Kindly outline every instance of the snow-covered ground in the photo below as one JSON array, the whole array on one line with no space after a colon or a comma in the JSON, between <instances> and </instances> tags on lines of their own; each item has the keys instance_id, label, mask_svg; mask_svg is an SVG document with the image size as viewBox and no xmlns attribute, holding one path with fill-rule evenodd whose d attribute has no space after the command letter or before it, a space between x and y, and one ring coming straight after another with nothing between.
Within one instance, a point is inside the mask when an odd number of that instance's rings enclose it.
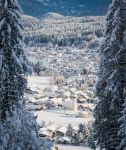
<instances>
[{"instance_id":1,"label":"snow-covered ground","mask_svg":"<svg viewBox=\"0 0 126 150\"><path fill-rule=\"evenodd\" d=\"M43 77L35 76L31 76L33 77L28 77L28 89L29 87L32 91L36 91L41 93L42 92L44 91L42 90L49 89L53 92L52 93L56 92L54 91L57 90L57 86L55 84L54 86L53 78L49 77Z\"/></svg>"},{"instance_id":2,"label":"snow-covered ground","mask_svg":"<svg viewBox=\"0 0 126 150\"><path fill-rule=\"evenodd\" d=\"M81 146L77 146L65 145L58 145L60 150L92 150L90 148Z\"/></svg>"},{"instance_id":3,"label":"snow-covered ground","mask_svg":"<svg viewBox=\"0 0 126 150\"><path fill-rule=\"evenodd\" d=\"M80 146L66 145L59 145L58 144L59 150L91 150L91 148L84 146ZM98 146L96 149L97 150L99 150Z\"/></svg>"},{"instance_id":4,"label":"snow-covered ground","mask_svg":"<svg viewBox=\"0 0 126 150\"><path fill-rule=\"evenodd\" d=\"M87 123L90 119L91 118L86 118L86 119L78 117L76 117L77 113L78 112L65 110L61 110L53 109L55 110L38 111L34 112L35 116L39 116L37 117L37 121L41 126L41 124L44 120L47 123L53 122L53 123L61 125L66 124L66 125L75 123L76 124L83 123ZM53 89L53 90L55 89L55 85L53 83L53 79L50 77L43 77L33 76L28 78L28 87L34 91L40 92L41 91L47 88Z\"/></svg>"},{"instance_id":5,"label":"snow-covered ground","mask_svg":"<svg viewBox=\"0 0 126 150\"><path fill-rule=\"evenodd\" d=\"M43 120L44 121L47 123L52 122L56 124L63 125L65 125L66 123L66 125L75 123L76 124L83 123L87 123L89 121L89 117L88 120L86 117L86 121L84 118L78 118L73 115L75 115L77 114L73 111L56 110L55 110L50 110L52 111L44 111L34 112L36 113L34 114L38 116L37 121L40 125L41 124Z\"/></svg>"},{"instance_id":6,"label":"snow-covered ground","mask_svg":"<svg viewBox=\"0 0 126 150\"><path fill-rule=\"evenodd\" d=\"M42 89L49 88L53 88L54 85L52 85L52 78L50 77L46 77L32 76L33 77L28 77L28 87L30 87L30 89L38 90L39 89L44 90Z\"/></svg>"}]
</instances>

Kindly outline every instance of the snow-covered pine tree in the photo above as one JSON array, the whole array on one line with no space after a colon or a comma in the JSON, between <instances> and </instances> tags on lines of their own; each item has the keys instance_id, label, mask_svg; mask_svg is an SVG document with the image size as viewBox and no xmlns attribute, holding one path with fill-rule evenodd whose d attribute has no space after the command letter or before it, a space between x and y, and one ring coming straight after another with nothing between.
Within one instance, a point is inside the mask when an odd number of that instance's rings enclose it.
<instances>
[{"instance_id":1,"label":"snow-covered pine tree","mask_svg":"<svg viewBox=\"0 0 126 150\"><path fill-rule=\"evenodd\" d=\"M121 141L119 146L118 149L121 150L125 150L126 148L126 101L124 105L123 104L124 108L124 109L122 113L123 113L123 115L120 119L119 122L120 120L121 124L119 132L119 136L121 137Z\"/></svg>"},{"instance_id":2,"label":"snow-covered pine tree","mask_svg":"<svg viewBox=\"0 0 126 150\"><path fill-rule=\"evenodd\" d=\"M74 144L79 144L80 139L80 135L78 133L74 132L73 133L71 139L71 143Z\"/></svg>"},{"instance_id":3,"label":"snow-covered pine tree","mask_svg":"<svg viewBox=\"0 0 126 150\"><path fill-rule=\"evenodd\" d=\"M23 75L28 71L27 61L25 56L23 47L24 45L22 41L23 41L22 30L21 13L21 9L18 5L16 0L2 0L0 6L0 50L2 61L1 59L0 78L0 95L1 93L0 100L1 103L0 108L1 112L0 113L0 119L2 120L6 119L6 112L10 112L14 109L15 105L19 105L19 101L23 96L26 84L26 81Z\"/></svg>"},{"instance_id":4,"label":"snow-covered pine tree","mask_svg":"<svg viewBox=\"0 0 126 150\"><path fill-rule=\"evenodd\" d=\"M100 64L99 81L97 85L97 94L100 100L99 104L96 106L94 116L95 116L94 131L94 135L98 142L102 150L104 148L107 150L115 150L118 146L121 140L120 136L118 134L119 129L120 125L119 121L118 121L122 114L121 113L122 109L122 105L124 102L124 91L126 84L126 49L124 49L122 45L123 41L124 33L126 29L126 1L124 0L113 0L112 4L109 9L109 11L107 17L107 22L105 35L105 39L101 47L101 60Z\"/></svg>"},{"instance_id":5,"label":"snow-covered pine tree","mask_svg":"<svg viewBox=\"0 0 126 150\"><path fill-rule=\"evenodd\" d=\"M26 88L26 80L24 76L28 71L28 64L24 51L24 46L22 33L23 25L22 27L21 14L21 10L17 2L17 0L1 0L0 3L0 149L3 150L50 150L51 144L50 146L50 142L40 139L37 133L38 129L38 126L35 121L32 115L27 111L23 102L24 97L23 99L24 92Z\"/></svg>"},{"instance_id":6,"label":"snow-covered pine tree","mask_svg":"<svg viewBox=\"0 0 126 150\"><path fill-rule=\"evenodd\" d=\"M124 89L125 103L123 105L122 117L119 119L119 121L121 124L119 132L119 136L121 137L121 142L118 149L121 150L119 149L124 150L126 149L126 88ZM126 31L125 29L124 36L121 48L123 50L122 53L122 57L126 57L125 50L126 52ZM124 71L124 78L126 78L126 74ZM126 6L126 0L125 2L125 8ZM125 69L124 67L125 70L126 68L124 65Z\"/></svg>"},{"instance_id":7,"label":"snow-covered pine tree","mask_svg":"<svg viewBox=\"0 0 126 150\"><path fill-rule=\"evenodd\" d=\"M73 132L73 128L72 128L71 124L69 124L67 130L67 136L72 137Z\"/></svg>"}]
</instances>

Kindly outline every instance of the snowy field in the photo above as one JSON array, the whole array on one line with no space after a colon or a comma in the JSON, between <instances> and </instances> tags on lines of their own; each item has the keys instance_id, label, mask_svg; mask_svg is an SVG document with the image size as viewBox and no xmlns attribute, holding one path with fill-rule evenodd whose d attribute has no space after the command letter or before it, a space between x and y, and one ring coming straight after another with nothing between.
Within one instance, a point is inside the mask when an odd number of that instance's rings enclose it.
<instances>
[{"instance_id":1,"label":"snowy field","mask_svg":"<svg viewBox=\"0 0 126 150\"><path fill-rule=\"evenodd\" d=\"M49 88L53 88L52 82L52 78L50 77L46 77L32 76L33 77L28 77L28 87L30 87L30 89L38 90L39 89L44 90L42 89Z\"/></svg>"},{"instance_id":2,"label":"snowy field","mask_svg":"<svg viewBox=\"0 0 126 150\"><path fill-rule=\"evenodd\" d=\"M40 125L41 124L43 120L44 121L47 123L52 122L56 124L63 125L67 124L66 125L75 123L76 124L82 123L86 123L88 122L87 118L86 120L83 118L78 118L73 116L76 115L74 111L70 111L58 110L53 110L49 111L45 111L35 112L35 116L36 115L38 116L37 121Z\"/></svg>"},{"instance_id":3,"label":"snowy field","mask_svg":"<svg viewBox=\"0 0 126 150\"><path fill-rule=\"evenodd\" d=\"M60 149L61 150L92 150L90 148L86 147L78 146L64 145L58 145Z\"/></svg>"},{"instance_id":4,"label":"snowy field","mask_svg":"<svg viewBox=\"0 0 126 150\"><path fill-rule=\"evenodd\" d=\"M52 93L55 93L56 89L57 91L57 87L58 86L54 85L53 78L51 77L44 77L34 76L30 76L32 77L28 77L28 89L29 87L32 91L36 91L41 93L44 89L50 89Z\"/></svg>"},{"instance_id":5,"label":"snowy field","mask_svg":"<svg viewBox=\"0 0 126 150\"><path fill-rule=\"evenodd\" d=\"M84 146L79 146L65 145L59 145L57 146L61 149L58 150L92 150L88 147ZM96 150L99 150L99 148L96 148Z\"/></svg>"},{"instance_id":6,"label":"snowy field","mask_svg":"<svg viewBox=\"0 0 126 150\"><path fill-rule=\"evenodd\" d=\"M63 124L65 125L66 123L66 125L75 123L76 124L82 123L86 123L91 119L89 118L84 119L86 118L75 117L77 113L78 112L73 111L57 110L56 109L54 110L38 111L35 112L35 116L39 116L37 117L37 121L40 125L44 120L47 123L53 122L53 123L61 125ZM35 91L40 91L46 88L49 88L54 90L55 88L55 84L54 86L52 78L48 77L43 77L33 76L28 78L28 87L31 87L29 88Z\"/></svg>"}]
</instances>

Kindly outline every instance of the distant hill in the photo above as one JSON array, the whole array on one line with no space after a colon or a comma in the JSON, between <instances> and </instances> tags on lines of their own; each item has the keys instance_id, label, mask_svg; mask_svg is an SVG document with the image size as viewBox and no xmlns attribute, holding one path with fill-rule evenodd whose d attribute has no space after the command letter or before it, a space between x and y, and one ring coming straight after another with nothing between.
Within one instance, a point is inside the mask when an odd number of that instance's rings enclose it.
<instances>
[{"instance_id":1,"label":"distant hill","mask_svg":"<svg viewBox=\"0 0 126 150\"><path fill-rule=\"evenodd\" d=\"M108 7L112 0L18 0L19 2L19 3L24 11L25 14L37 17L40 17L47 13L51 12L58 13L65 16L101 16L106 14L107 10Z\"/></svg>"},{"instance_id":2,"label":"distant hill","mask_svg":"<svg viewBox=\"0 0 126 150\"><path fill-rule=\"evenodd\" d=\"M58 13L46 13L41 19L25 15L23 17L24 25L25 33L24 31L26 45L30 47L48 47L53 46L53 47L57 46L62 47L70 47L72 46L80 48L87 48L94 47L94 48L98 46L100 42L97 42L97 40L102 38L104 32L105 18L106 17L100 16L78 17L65 16L57 14Z\"/></svg>"}]
</instances>

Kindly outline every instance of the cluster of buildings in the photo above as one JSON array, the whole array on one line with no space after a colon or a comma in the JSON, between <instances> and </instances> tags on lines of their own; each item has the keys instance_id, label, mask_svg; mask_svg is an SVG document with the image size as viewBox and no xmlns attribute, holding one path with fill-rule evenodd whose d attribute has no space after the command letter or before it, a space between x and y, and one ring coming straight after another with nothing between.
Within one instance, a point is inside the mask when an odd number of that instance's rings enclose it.
<instances>
[{"instance_id":1,"label":"cluster of buildings","mask_svg":"<svg viewBox=\"0 0 126 150\"><path fill-rule=\"evenodd\" d=\"M99 62L98 56L97 49L78 49L69 47L61 48L58 47L54 48L48 50L43 48L33 48L33 47L29 49L33 51L28 51L30 60L34 63L33 64L39 61L42 65L42 67L39 75L42 77L48 76L53 78L54 83L58 88L56 92L58 94L64 98L65 98L65 95L61 95L66 92L66 98L74 97L78 97L80 99L84 99L84 95L88 95L86 99L90 101L95 104L96 103L95 92L95 88L98 72L98 60ZM94 103L93 101L94 98Z\"/></svg>"},{"instance_id":2,"label":"cluster of buildings","mask_svg":"<svg viewBox=\"0 0 126 150\"><path fill-rule=\"evenodd\" d=\"M98 101L95 93L95 89L96 83L98 76L99 63L99 59L98 52L101 39L102 41L103 22L104 18L77 18L80 19L70 23L68 18L61 18L54 21L48 19L42 20L31 20L32 24L26 21L26 37L25 41L27 45L27 51L29 59L33 68L33 75L31 78L31 83L27 92L27 96L29 100L28 105L28 109L34 112L37 112L38 120L41 127L40 132L40 136L50 138L55 141L70 144L72 140L72 137L67 135L68 131L68 125L71 124L73 131L78 134L79 126L80 122L84 124L88 127L88 122L93 121L93 111ZM64 124L55 122L56 118L55 114L58 114L59 122L64 118L66 123ZM47 124L47 120L53 120L50 116L54 117L54 123ZM78 123L74 124L74 120L81 119ZM41 121L45 121L46 124L46 126L42 125ZM78 135L74 135L74 142ZM70 118L73 122L68 123ZM35 72L39 69L39 73ZM46 118L43 118L45 114ZM33 84L33 79L35 81ZM88 135L91 133L87 133Z\"/></svg>"},{"instance_id":3,"label":"cluster of buildings","mask_svg":"<svg viewBox=\"0 0 126 150\"><path fill-rule=\"evenodd\" d=\"M57 113L59 113L58 110L62 110L67 113L68 111L74 112L70 117L78 118L82 118L84 120L88 119L91 120L93 119L93 111L95 107L98 102L98 100L95 94L95 88L98 72L98 58L97 49L79 49L68 47L61 48L59 47L47 49L42 48L38 48L32 47L29 52L29 57L33 64L39 61L42 65L42 69L38 77L34 72L34 76L38 82L42 81L44 77L50 78L50 82L48 86L41 89L38 85L35 85L36 89L32 89L30 85L29 89L28 94L32 94L32 100L30 97L30 105L29 109L33 111L41 111L41 113L52 110L57 110ZM49 125L42 127L40 131L40 136L45 137L52 138L50 139L61 143L65 143L70 144L72 139L67 136L67 128L68 124L62 125L54 122ZM73 128L79 125L79 124L73 124Z\"/></svg>"}]
</instances>

